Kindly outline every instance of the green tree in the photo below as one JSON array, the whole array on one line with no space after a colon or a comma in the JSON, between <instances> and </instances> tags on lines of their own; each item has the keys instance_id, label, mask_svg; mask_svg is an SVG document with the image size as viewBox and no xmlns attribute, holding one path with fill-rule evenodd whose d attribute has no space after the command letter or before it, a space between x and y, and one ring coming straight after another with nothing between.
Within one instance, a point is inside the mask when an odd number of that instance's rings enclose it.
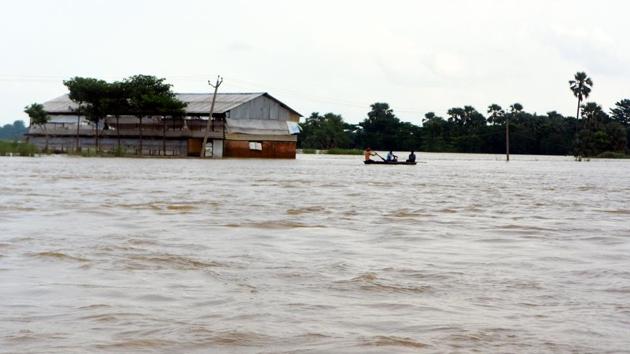
<instances>
[{"instance_id":1,"label":"green tree","mask_svg":"<svg viewBox=\"0 0 630 354\"><path fill-rule=\"evenodd\" d=\"M157 96L156 103L156 110L154 114L160 116L162 127L162 149L163 155L166 155L166 117L171 117L172 119L179 118L183 118L185 114L185 110L186 104L175 98L175 96L165 95Z\"/></svg>"},{"instance_id":2,"label":"green tree","mask_svg":"<svg viewBox=\"0 0 630 354\"><path fill-rule=\"evenodd\" d=\"M342 116L331 113L327 113L322 116L318 112L314 112L304 122L300 124L302 130L299 137L301 147L319 149L346 148L351 146L351 140L346 129L349 128L344 122Z\"/></svg>"},{"instance_id":3,"label":"green tree","mask_svg":"<svg viewBox=\"0 0 630 354\"><path fill-rule=\"evenodd\" d=\"M360 141L364 147L369 146L373 148L380 149L394 150L398 149L398 135L400 127L400 121L395 115L393 111L387 103L378 102L371 105L371 109L368 113L366 119L359 124L362 129L360 135Z\"/></svg>"},{"instance_id":4,"label":"green tree","mask_svg":"<svg viewBox=\"0 0 630 354\"><path fill-rule=\"evenodd\" d=\"M75 77L63 82L69 91L69 98L78 105L76 111L78 115L77 122L77 135L76 150L80 151L79 136L80 116L83 115L88 120L94 124L95 130L95 148L99 151L99 124L101 120L105 118L107 106L107 98L109 94L110 86L106 81L93 78Z\"/></svg>"},{"instance_id":5,"label":"green tree","mask_svg":"<svg viewBox=\"0 0 630 354\"><path fill-rule=\"evenodd\" d=\"M616 121L627 127L630 126L630 99L624 99L615 103L615 107L611 109L611 118Z\"/></svg>"},{"instance_id":6,"label":"green tree","mask_svg":"<svg viewBox=\"0 0 630 354\"><path fill-rule=\"evenodd\" d=\"M121 147L120 126L120 116L132 112L128 100L127 89L124 83L119 81L117 81L110 84L107 97L105 102L107 114L115 116L116 122L117 148L119 152Z\"/></svg>"},{"instance_id":7,"label":"green tree","mask_svg":"<svg viewBox=\"0 0 630 354\"><path fill-rule=\"evenodd\" d=\"M570 89L574 95L578 100L577 108L576 119L580 120L580 110L582 101L588 98L592 89L593 81L589 78L585 72L578 72L574 75L574 79L569 81Z\"/></svg>"},{"instance_id":8,"label":"green tree","mask_svg":"<svg viewBox=\"0 0 630 354\"><path fill-rule=\"evenodd\" d=\"M583 128L594 130L601 130L606 123L610 120L609 116L604 112L601 106L596 103L592 102L588 102L582 106L583 116Z\"/></svg>"},{"instance_id":9,"label":"green tree","mask_svg":"<svg viewBox=\"0 0 630 354\"><path fill-rule=\"evenodd\" d=\"M422 136L422 149L428 151L452 151L453 149L449 142L449 129L448 122L443 118L438 116L433 112L429 112L425 114L423 121Z\"/></svg>"},{"instance_id":10,"label":"green tree","mask_svg":"<svg viewBox=\"0 0 630 354\"><path fill-rule=\"evenodd\" d=\"M610 122L606 127L606 133L608 137L609 141L608 151L619 152L624 152L628 143L627 132L626 128L618 122Z\"/></svg>"},{"instance_id":11,"label":"green tree","mask_svg":"<svg viewBox=\"0 0 630 354\"><path fill-rule=\"evenodd\" d=\"M626 134L627 148L630 152L630 99L623 99L615 104L615 107L611 111L612 115L611 118L615 121L621 124L625 128Z\"/></svg>"},{"instance_id":12,"label":"green tree","mask_svg":"<svg viewBox=\"0 0 630 354\"><path fill-rule=\"evenodd\" d=\"M457 107L449 109L447 113L449 116L449 121L461 127L474 128L478 128L486 124L486 120L484 116L480 113L472 106L465 106L462 108Z\"/></svg>"},{"instance_id":13,"label":"green tree","mask_svg":"<svg viewBox=\"0 0 630 354\"><path fill-rule=\"evenodd\" d=\"M500 105L496 104L491 104L488 108L487 112L489 116L487 120L490 124L497 125L503 125L505 121L505 112Z\"/></svg>"},{"instance_id":14,"label":"green tree","mask_svg":"<svg viewBox=\"0 0 630 354\"><path fill-rule=\"evenodd\" d=\"M165 78L158 78L154 76L146 75L135 75L123 81L127 93L130 112L139 119L139 144L137 153L141 156L143 149L143 118L156 115L162 115L168 111L170 113L177 105L183 110L185 104L176 99L175 95L171 90L172 85L165 83Z\"/></svg>"},{"instance_id":15,"label":"green tree","mask_svg":"<svg viewBox=\"0 0 630 354\"><path fill-rule=\"evenodd\" d=\"M603 110L601 106L593 102L585 103L581 108L583 117L581 128L575 143L576 147L574 154L578 160L584 157L590 157L595 156L609 149L610 141L606 132L606 125L610 120L608 116Z\"/></svg>"},{"instance_id":16,"label":"green tree","mask_svg":"<svg viewBox=\"0 0 630 354\"><path fill-rule=\"evenodd\" d=\"M47 123L49 122L50 118L45 110L43 105L38 103L34 103L25 107L24 112L27 113L30 119L31 125L38 126L44 130L45 138L45 147L44 151L48 153L49 138L48 140Z\"/></svg>"}]
</instances>

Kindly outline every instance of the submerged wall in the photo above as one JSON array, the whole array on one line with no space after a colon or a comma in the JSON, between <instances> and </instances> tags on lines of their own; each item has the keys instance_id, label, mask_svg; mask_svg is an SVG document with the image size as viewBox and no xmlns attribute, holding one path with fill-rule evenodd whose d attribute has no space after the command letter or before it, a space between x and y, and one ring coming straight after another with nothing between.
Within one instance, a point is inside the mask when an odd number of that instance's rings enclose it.
<instances>
[{"instance_id":1,"label":"submerged wall","mask_svg":"<svg viewBox=\"0 0 630 354\"><path fill-rule=\"evenodd\" d=\"M250 148L250 141L225 140L224 145L224 157L249 158L276 158L295 159L296 153L296 142L270 141L258 141L261 146L261 150L254 150Z\"/></svg>"}]
</instances>

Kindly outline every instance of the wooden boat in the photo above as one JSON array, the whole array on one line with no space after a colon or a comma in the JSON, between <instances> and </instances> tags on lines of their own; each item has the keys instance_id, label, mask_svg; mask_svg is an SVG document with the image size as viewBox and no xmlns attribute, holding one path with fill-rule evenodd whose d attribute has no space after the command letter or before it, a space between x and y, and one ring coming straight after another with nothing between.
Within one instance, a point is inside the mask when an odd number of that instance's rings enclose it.
<instances>
[{"instance_id":1,"label":"wooden boat","mask_svg":"<svg viewBox=\"0 0 630 354\"><path fill-rule=\"evenodd\" d=\"M379 161L371 160L367 160L363 162L365 163L363 164L370 164L389 165L416 165L417 163L418 162L398 161Z\"/></svg>"}]
</instances>

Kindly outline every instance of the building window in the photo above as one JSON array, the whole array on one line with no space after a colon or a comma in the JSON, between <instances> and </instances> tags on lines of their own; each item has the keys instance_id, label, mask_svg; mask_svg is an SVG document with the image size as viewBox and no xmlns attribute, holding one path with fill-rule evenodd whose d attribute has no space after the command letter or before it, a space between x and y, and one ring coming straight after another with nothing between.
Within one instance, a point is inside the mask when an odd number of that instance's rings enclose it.
<instances>
[{"instance_id":1,"label":"building window","mask_svg":"<svg viewBox=\"0 0 630 354\"><path fill-rule=\"evenodd\" d=\"M252 150L258 151L262 151L262 142L254 142L250 141L249 144L249 149Z\"/></svg>"}]
</instances>

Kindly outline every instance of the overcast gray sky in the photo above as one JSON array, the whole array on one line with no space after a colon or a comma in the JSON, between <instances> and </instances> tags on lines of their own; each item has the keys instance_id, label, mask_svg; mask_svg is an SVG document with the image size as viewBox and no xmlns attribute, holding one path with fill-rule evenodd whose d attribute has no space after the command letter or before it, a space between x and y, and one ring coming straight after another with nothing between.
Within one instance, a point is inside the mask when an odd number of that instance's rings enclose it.
<instances>
[{"instance_id":1,"label":"overcast gray sky","mask_svg":"<svg viewBox=\"0 0 630 354\"><path fill-rule=\"evenodd\" d=\"M28 1L4 1L0 13L0 124L26 118L22 107L33 102L43 102L66 92L61 80L75 76L90 76L113 80L140 73L166 77L176 92L207 92L207 80L221 74L226 78L221 91L238 92L267 91L308 117L312 111L341 113L349 123L363 120L371 102L388 102L399 118L419 124L425 112L434 111L442 116L452 106L472 105L483 112L491 102L505 106L520 101L528 111L543 113L555 109L564 114L574 114L576 102L569 92L567 82L576 71L585 69L595 82L592 99L607 108L622 98L630 98L630 1L501 0L385 1L297 1L281 0L251 1L92 1L86 0Z\"/></svg>"}]
</instances>

